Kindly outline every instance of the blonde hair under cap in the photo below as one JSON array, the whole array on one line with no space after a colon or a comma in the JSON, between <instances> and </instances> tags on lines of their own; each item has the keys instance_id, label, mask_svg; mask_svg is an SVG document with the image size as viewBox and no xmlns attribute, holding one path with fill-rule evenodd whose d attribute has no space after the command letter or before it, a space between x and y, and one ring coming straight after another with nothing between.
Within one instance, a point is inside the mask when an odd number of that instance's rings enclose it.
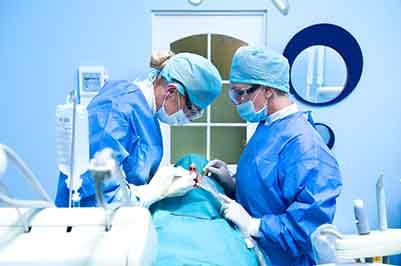
<instances>
[{"instance_id":1,"label":"blonde hair under cap","mask_svg":"<svg viewBox=\"0 0 401 266\"><path fill-rule=\"evenodd\" d=\"M168 60L175 55L172 51L156 51L151 55L150 62L150 67L160 70L166 65Z\"/></svg>"}]
</instances>

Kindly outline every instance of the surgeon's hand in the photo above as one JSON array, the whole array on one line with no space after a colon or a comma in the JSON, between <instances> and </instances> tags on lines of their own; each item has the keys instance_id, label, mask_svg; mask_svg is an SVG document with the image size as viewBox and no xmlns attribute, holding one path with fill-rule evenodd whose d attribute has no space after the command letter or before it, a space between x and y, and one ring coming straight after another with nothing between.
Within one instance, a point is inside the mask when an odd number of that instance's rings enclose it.
<instances>
[{"instance_id":1,"label":"surgeon's hand","mask_svg":"<svg viewBox=\"0 0 401 266\"><path fill-rule=\"evenodd\" d=\"M230 172L227 165L224 161L216 159L211 161L204 167L203 171L205 172L209 172L215 175L217 179L217 180L222 186L227 194L232 195L235 190L235 181Z\"/></svg>"},{"instance_id":2,"label":"surgeon's hand","mask_svg":"<svg viewBox=\"0 0 401 266\"><path fill-rule=\"evenodd\" d=\"M195 183L196 173L192 173L179 166L178 167L171 166L160 170L148 184L155 185L160 189L161 197L163 198L167 197L171 197L182 196L194 187Z\"/></svg>"},{"instance_id":3,"label":"surgeon's hand","mask_svg":"<svg viewBox=\"0 0 401 266\"><path fill-rule=\"evenodd\" d=\"M139 197L141 205L147 207L160 200L167 197L171 197L183 195L191 189L195 183L194 178L189 172L181 167L175 167L172 165L166 166L160 168L156 173L149 183L141 186L131 186L131 188L134 192L135 196Z\"/></svg>"},{"instance_id":4,"label":"surgeon's hand","mask_svg":"<svg viewBox=\"0 0 401 266\"><path fill-rule=\"evenodd\" d=\"M252 218L245 209L238 203L236 201L224 196L223 200L224 202L222 208L222 212L224 217L229 220L233 222L243 234L253 236L258 236L260 224L260 219Z\"/></svg>"},{"instance_id":5,"label":"surgeon's hand","mask_svg":"<svg viewBox=\"0 0 401 266\"><path fill-rule=\"evenodd\" d=\"M130 185L131 190L133 191L135 196L139 198L140 204L145 207L148 207L154 203L164 198L174 178L176 170L172 164L168 166L164 166L159 169L153 177L148 184L140 185L141 186Z\"/></svg>"},{"instance_id":6,"label":"surgeon's hand","mask_svg":"<svg viewBox=\"0 0 401 266\"><path fill-rule=\"evenodd\" d=\"M194 188L195 183L196 173L189 173L188 170L186 174L181 176L176 176L168 189L167 193L166 193L165 197L177 197L185 195L188 192Z\"/></svg>"}]
</instances>

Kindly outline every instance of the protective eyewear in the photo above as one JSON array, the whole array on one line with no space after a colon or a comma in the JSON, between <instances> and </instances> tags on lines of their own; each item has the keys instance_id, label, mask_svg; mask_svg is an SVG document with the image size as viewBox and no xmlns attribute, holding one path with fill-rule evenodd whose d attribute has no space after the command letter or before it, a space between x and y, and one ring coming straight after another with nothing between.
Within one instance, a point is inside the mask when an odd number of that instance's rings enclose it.
<instances>
[{"instance_id":1,"label":"protective eyewear","mask_svg":"<svg viewBox=\"0 0 401 266\"><path fill-rule=\"evenodd\" d=\"M187 110L185 110L185 112L189 120L190 119L192 121L200 118L203 116L204 110L196 106L190 102L189 97L186 91L187 90L184 90L185 98L185 104L187 108Z\"/></svg>"},{"instance_id":2,"label":"protective eyewear","mask_svg":"<svg viewBox=\"0 0 401 266\"><path fill-rule=\"evenodd\" d=\"M184 92L185 104L186 108L184 111L188 119L192 121L200 118L203 116L204 110L196 106L190 102L189 97L185 89L184 88ZM169 83L167 87L168 89L171 88L177 88L177 85L173 83ZM178 83L180 85L185 88L185 87Z\"/></svg>"},{"instance_id":3,"label":"protective eyewear","mask_svg":"<svg viewBox=\"0 0 401 266\"><path fill-rule=\"evenodd\" d=\"M230 88L228 92L230 99L233 103L237 105L244 101L247 97L258 89L259 89L261 85L252 85L251 87L245 90L232 87Z\"/></svg>"}]
</instances>

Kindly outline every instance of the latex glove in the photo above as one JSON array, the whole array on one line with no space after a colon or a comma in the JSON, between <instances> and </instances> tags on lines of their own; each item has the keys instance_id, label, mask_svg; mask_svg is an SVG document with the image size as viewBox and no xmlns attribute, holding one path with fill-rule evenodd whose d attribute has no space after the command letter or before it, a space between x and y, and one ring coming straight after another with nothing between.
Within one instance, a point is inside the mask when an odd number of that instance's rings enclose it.
<instances>
[{"instance_id":1,"label":"latex glove","mask_svg":"<svg viewBox=\"0 0 401 266\"><path fill-rule=\"evenodd\" d=\"M188 192L194 188L195 183L196 173L189 173L189 172L182 176L176 176L168 189L167 193L166 193L165 197L177 197L185 195Z\"/></svg>"},{"instance_id":2,"label":"latex glove","mask_svg":"<svg viewBox=\"0 0 401 266\"><path fill-rule=\"evenodd\" d=\"M224 196L223 199L224 202L222 208L222 212L224 217L229 220L233 222L243 234L253 236L259 236L260 219L252 218L245 209L238 203L236 201Z\"/></svg>"},{"instance_id":3,"label":"latex glove","mask_svg":"<svg viewBox=\"0 0 401 266\"><path fill-rule=\"evenodd\" d=\"M176 167L172 165L166 166L160 168L153 177L148 184L138 186L130 185L130 188L134 195L139 198L140 204L145 207L148 207L154 203L164 198L174 178L177 171Z\"/></svg>"},{"instance_id":4,"label":"latex glove","mask_svg":"<svg viewBox=\"0 0 401 266\"><path fill-rule=\"evenodd\" d=\"M174 165L170 165L168 166L164 166L158 169L158 170L152 178L149 183L149 185L159 186L161 188L166 188L165 186L167 185L167 189L168 188L177 172L179 174L183 171L181 171L180 167L174 167Z\"/></svg>"},{"instance_id":5,"label":"latex glove","mask_svg":"<svg viewBox=\"0 0 401 266\"><path fill-rule=\"evenodd\" d=\"M216 159L208 162L208 163L204 168L203 170L209 172L210 172L220 178L224 178L231 177L231 174L226 163L225 162L221 160Z\"/></svg>"},{"instance_id":6,"label":"latex glove","mask_svg":"<svg viewBox=\"0 0 401 266\"><path fill-rule=\"evenodd\" d=\"M220 183L225 187L227 186L227 185L231 187L234 181L226 163L225 162L221 160L215 159L216 160L212 160L204 167L203 171L205 172L209 172L215 175Z\"/></svg>"},{"instance_id":7,"label":"latex glove","mask_svg":"<svg viewBox=\"0 0 401 266\"><path fill-rule=\"evenodd\" d=\"M131 186L131 190L135 191L134 192L135 196L139 197L141 206L148 207L158 201L167 197L172 197L184 195L186 193L191 189L192 189L195 183L195 175L190 174L190 172L181 167L175 167L172 165L160 168L148 184L140 186Z\"/></svg>"}]
</instances>

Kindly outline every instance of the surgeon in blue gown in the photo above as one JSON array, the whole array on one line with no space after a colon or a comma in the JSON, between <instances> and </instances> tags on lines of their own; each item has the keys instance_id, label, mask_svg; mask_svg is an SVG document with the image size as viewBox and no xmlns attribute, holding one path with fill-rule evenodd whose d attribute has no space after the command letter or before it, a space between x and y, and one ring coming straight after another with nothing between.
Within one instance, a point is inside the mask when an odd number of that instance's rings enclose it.
<instances>
[{"instance_id":1,"label":"surgeon in blue gown","mask_svg":"<svg viewBox=\"0 0 401 266\"><path fill-rule=\"evenodd\" d=\"M259 122L257 129L245 148L239 160L236 175L232 176L224 162L220 160L212 160L206 165L205 170L212 172L228 194L235 198L223 207L224 216L238 226L244 233L252 236L258 243L265 255L270 260L272 265L293 266L316 265L311 245L310 236L319 225L332 222L335 214L336 200L341 191L342 181L338 163L315 129L312 121L305 116L289 98L289 65L286 58L270 49L246 46L238 49L233 58L230 73L231 88L229 92L230 98L242 118L249 122Z\"/></svg>"},{"instance_id":2,"label":"surgeon in blue gown","mask_svg":"<svg viewBox=\"0 0 401 266\"><path fill-rule=\"evenodd\" d=\"M92 100L87 108L89 116L89 129L90 155L92 159L95 153L106 148L111 148L116 159L122 168L129 184L138 185L146 184L155 173L159 166L163 152L162 138L159 121L172 125L184 124L200 117L204 109L214 101L221 91L221 78L217 70L207 59L193 53L165 54L154 54L151 60L152 74L149 79L137 82L125 81L109 81ZM96 206L94 182L89 171L81 176L83 181L79 193L81 198L80 207ZM66 183L66 176L60 172L57 194L55 202L58 207L68 206L69 190ZM120 189L119 180L111 179L104 184L105 199L110 202L116 198Z\"/></svg>"}]
</instances>

